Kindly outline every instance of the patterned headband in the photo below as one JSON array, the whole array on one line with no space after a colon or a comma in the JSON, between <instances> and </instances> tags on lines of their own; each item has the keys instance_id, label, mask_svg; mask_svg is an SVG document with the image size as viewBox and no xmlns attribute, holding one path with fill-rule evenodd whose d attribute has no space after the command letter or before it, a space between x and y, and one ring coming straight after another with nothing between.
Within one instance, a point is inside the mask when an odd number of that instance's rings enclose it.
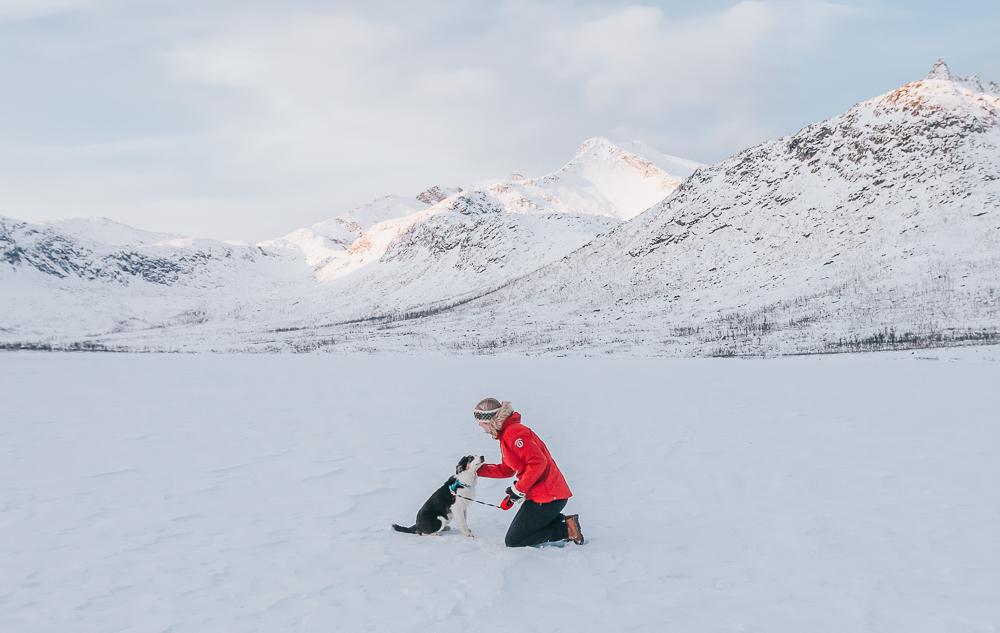
<instances>
[{"instance_id":1,"label":"patterned headband","mask_svg":"<svg viewBox=\"0 0 1000 633\"><path fill-rule=\"evenodd\" d=\"M501 409L503 407L501 406L494 409L483 411L485 410L474 409L474 415L475 419L483 421L493 419Z\"/></svg>"}]
</instances>

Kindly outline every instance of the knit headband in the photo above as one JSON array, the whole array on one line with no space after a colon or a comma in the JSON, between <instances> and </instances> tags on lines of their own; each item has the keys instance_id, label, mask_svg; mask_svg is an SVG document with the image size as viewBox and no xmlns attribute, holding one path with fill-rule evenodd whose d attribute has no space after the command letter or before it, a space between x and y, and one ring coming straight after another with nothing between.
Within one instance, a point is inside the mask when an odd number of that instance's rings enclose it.
<instances>
[{"instance_id":1,"label":"knit headband","mask_svg":"<svg viewBox=\"0 0 1000 633\"><path fill-rule=\"evenodd\" d=\"M477 420L482 423L486 423L490 431L490 435L496 437L506 419L513 411L512 404L508 401L503 401L500 407L490 410L484 411L477 409L474 410L474 414Z\"/></svg>"},{"instance_id":2,"label":"knit headband","mask_svg":"<svg viewBox=\"0 0 1000 633\"><path fill-rule=\"evenodd\" d=\"M473 413L475 418L480 421L491 420L498 416L502 420L508 416L512 411L512 404L508 401L502 401L498 407L488 410L474 409Z\"/></svg>"},{"instance_id":3,"label":"knit headband","mask_svg":"<svg viewBox=\"0 0 1000 633\"><path fill-rule=\"evenodd\" d=\"M502 405L490 410L486 410L474 409L474 417L478 420L482 421L489 420L493 419L496 415L501 409Z\"/></svg>"}]
</instances>

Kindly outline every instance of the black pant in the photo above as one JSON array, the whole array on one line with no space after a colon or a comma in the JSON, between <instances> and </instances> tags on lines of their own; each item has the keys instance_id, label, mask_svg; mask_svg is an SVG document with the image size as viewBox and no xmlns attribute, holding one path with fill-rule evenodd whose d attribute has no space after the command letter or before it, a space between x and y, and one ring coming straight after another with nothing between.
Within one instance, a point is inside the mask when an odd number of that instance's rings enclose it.
<instances>
[{"instance_id":1,"label":"black pant","mask_svg":"<svg viewBox=\"0 0 1000 633\"><path fill-rule=\"evenodd\" d=\"M527 500L524 501L511 523L505 538L506 547L519 547L539 545L546 542L567 540L568 536L564 516L560 512L567 504L566 498L542 504Z\"/></svg>"}]
</instances>

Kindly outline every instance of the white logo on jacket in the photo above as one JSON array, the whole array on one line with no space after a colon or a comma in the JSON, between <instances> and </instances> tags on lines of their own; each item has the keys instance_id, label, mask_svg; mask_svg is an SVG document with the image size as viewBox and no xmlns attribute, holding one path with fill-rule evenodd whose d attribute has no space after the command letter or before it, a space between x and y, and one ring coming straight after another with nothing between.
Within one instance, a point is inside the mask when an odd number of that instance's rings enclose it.
<instances>
[{"instance_id":1,"label":"white logo on jacket","mask_svg":"<svg viewBox=\"0 0 1000 633\"><path fill-rule=\"evenodd\" d=\"M524 440L521 438L517 438L513 445L517 448L523 448L524 444Z\"/></svg>"}]
</instances>

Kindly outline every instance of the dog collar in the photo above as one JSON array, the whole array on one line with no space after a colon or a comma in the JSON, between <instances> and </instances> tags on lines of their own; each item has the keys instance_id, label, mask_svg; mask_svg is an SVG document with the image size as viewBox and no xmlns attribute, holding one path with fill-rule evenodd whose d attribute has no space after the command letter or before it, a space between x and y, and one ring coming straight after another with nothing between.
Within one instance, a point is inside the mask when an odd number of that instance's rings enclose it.
<instances>
[{"instance_id":1,"label":"dog collar","mask_svg":"<svg viewBox=\"0 0 1000 633\"><path fill-rule=\"evenodd\" d=\"M457 489L467 487L466 485L461 483L461 482L457 480L449 485L449 491L453 494L457 494Z\"/></svg>"}]
</instances>

